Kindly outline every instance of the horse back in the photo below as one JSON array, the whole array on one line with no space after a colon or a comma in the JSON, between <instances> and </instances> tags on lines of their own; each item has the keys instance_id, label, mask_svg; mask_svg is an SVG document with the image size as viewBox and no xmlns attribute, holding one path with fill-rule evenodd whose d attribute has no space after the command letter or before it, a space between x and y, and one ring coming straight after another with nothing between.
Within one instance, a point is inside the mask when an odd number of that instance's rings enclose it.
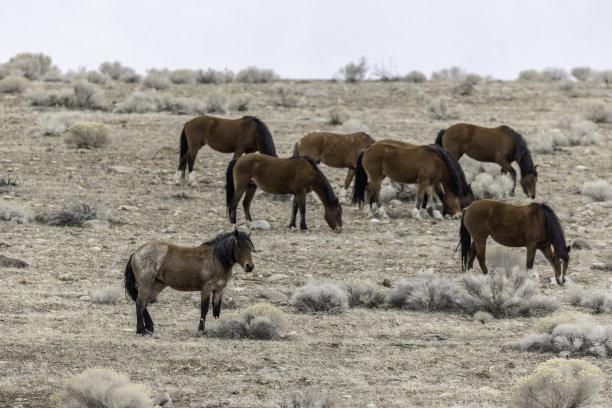
<instances>
[{"instance_id":1,"label":"horse back","mask_svg":"<svg viewBox=\"0 0 612 408\"><path fill-rule=\"evenodd\" d=\"M256 126L252 124L245 123L243 118L237 119L227 119L204 115L191 120L185 125L185 130L189 145L198 148L205 145L209 145L213 149L223 153L231 153L237 150L240 150L248 152L257 150L257 144L258 136Z\"/></svg>"},{"instance_id":2,"label":"horse back","mask_svg":"<svg viewBox=\"0 0 612 408\"><path fill-rule=\"evenodd\" d=\"M373 143L373 139L364 132L360 132L348 134L341 134L326 132L310 133L303 138L300 144L300 155L311 155L315 160L320 161L331 167L342 168L354 168L360 151Z\"/></svg>"},{"instance_id":3,"label":"horse back","mask_svg":"<svg viewBox=\"0 0 612 408\"><path fill-rule=\"evenodd\" d=\"M414 183L423 178L429 178L430 173L434 172L436 167L435 162L437 160L444 164L437 156L419 146L409 145L402 142L399 144L393 143L377 142L365 151L362 161L364 169L371 178L376 178L386 176L394 181L402 183Z\"/></svg>"},{"instance_id":4,"label":"horse back","mask_svg":"<svg viewBox=\"0 0 612 408\"><path fill-rule=\"evenodd\" d=\"M461 123L449 127L445 132L442 141L442 146L451 152L455 158L459 157L463 153L476 160L486 162L496 162L503 158L513 161L515 153L514 140L502 126L494 128L489 128L465 123Z\"/></svg>"}]
</instances>

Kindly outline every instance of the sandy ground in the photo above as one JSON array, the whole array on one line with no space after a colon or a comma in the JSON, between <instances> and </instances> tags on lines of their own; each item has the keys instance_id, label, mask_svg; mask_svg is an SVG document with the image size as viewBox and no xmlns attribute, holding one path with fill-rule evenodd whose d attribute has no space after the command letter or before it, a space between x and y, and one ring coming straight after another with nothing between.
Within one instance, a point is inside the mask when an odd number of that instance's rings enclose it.
<instances>
[{"instance_id":1,"label":"sandy ground","mask_svg":"<svg viewBox=\"0 0 612 408\"><path fill-rule=\"evenodd\" d=\"M393 407L418 406L495 407L508 405L515 381L555 355L521 352L510 347L530 332L537 318L498 319L483 326L465 315L387 310L351 309L338 316L298 314L286 301L274 303L287 313L287 341L227 340L195 337L199 314L199 294L165 290L150 310L157 327L155 337L142 338L135 333L135 305L125 299L114 305L93 304L85 298L109 287L122 288L123 270L132 250L155 239L192 247L230 228L224 205L224 170L231 156L203 148L195 165L200 187L176 186L170 183L178 162L178 135L189 117L166 113L132 114L86 111L87 118L109 124L117 137L104 149L78 150L66 146L60 137L27 136L39 117L57 110L28 107L23 96L1 95L0 100L0 173L18 181L18 187L1 187L2 196L10 202L29 206L35 213L84 202L118 220L105 231L0 221L0 253L29 262L27 270L0 268L0 401L2 406L49 407L49 397L69 377L97 365L126 373L134 382L149 385L152 397L166 390L177 407L275 407L290 394L309 391L334 395L340 407ZM285 82L300 101L296 107L281 107L271 85L174 85L170 92L178 96L202 97L213 91L231 94L251 93L253 99L248 113L262 119L272 131L279 156L290 156L294 142L310 131L340 131L327 123L329 110L341 107L353 123L364 124L375 139L390 137L421 144L433 142L438 131L460 120L490 126L509 124L533 144L541 130L565 117L579 118L590 103L604 101L610 106L612 91L599 84L585 84L579 98L569 98L553 84L506 82L480 83L471 96L459 96L452 83L373 83L349 84L321 81ZM275 290L289 296L309 279L340 284L417 278L419 270L430 268L451 279L461 275L459 254L453 252L458 240L459 221L411 220L411 201L389 209L390 221L374 223L356 208L344 205L344 232L335 235L323 221L322 205L310 198L307 207L308 234L288 230L291 203L260 196L251 205L253 217L270 222L270 231L253 231L255 270L249 275L237 266L226 293L241 309L264 300L262 294ZM561 148L552 154L532 154L539 170L538 201L547 201L560 217L568 243L583 237L593 249L572 251L569 275L574 284L596 287L612 278L611 272L591 269L593 262L612 262L611 207L593 205L591 198L577 193L584 182L610 178L611 124L599 124L600 145ZM544 291L563 302L562 311L580 311L565 300L569 286L559 287L551 283L552 269L539 259L535 264ZM459 109L458 119L432 120L427 115L427 99L446 96L450 107ZM607 375L601 407L612 404L612 360L580 356L601 368ZM108 101L122 102L137 86L115 83L103 88ZM340 190L346 171L322 166L336 192ZM512 203L529 203L518 187L516 197L503 199ZM596 323L609 324L610 315L593 316ZM111 168L119 164L134 171L121 174ZM268 280L274 274L288 275L285 279ZM243 113L230 111L224 117L240 117ZM47 88L59 88L63 85L37 84ZM245 219L240 205L239 222Z\"/></svg>"}]
</instances>

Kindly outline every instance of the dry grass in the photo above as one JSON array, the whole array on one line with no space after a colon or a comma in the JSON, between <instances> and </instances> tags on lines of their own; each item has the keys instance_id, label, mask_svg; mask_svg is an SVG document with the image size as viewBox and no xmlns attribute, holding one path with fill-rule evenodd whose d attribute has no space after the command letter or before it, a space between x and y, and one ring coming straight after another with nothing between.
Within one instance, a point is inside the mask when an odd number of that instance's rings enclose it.
<instances>
[{"instance_id":1,"label":"dry grass","mask_svg":"<svg viewBox=\"0 0 612 408\"><path fill-rule=\"evenodd\" d=\"M348 303L349 307L361 307L372 308L381 307L387 302L387 295L383 289L373 284L367 283L352 283L347 286Z\"/></svg>"},{"instance_id":2,"label":"dry grass","mask_svg":"<svg viewBox=\"0 0 612 408\"><path fill-rule=\"evenodd\" d=\"M99 304L113 305L118 303L124 299L124 289L119 288L115 287L109 287L95 294L91 298L91 302Z\"/></svg>"},{"instance_id":3,"label":"dry grass","mask_svg":"<svg viewBox=\"0 0 612 408\"><path fill-rule=\"evenodd\" d=\"M149 73L143 80L143 85L148 88L152 88L158 90L163 90L167 89L172 86L172 81L166 77L155 73Z\"/></svg>"},{"instance_id":4,"label":"dry grass","mask_svg":"<svg viewBox=\"0 0 612 408\"><path fill-rule=\"evenodd\" d=\"M82 113L76 112L56 112L58 113L46 114L37 118L37 125L28 131L29 136L58 136L64 133L68 127L78 122L82 122L85 117Z\"/></svg>"},{"instance_id":5,"label":"dry grass","mask_svg":"<svg viewBox=\"0 0 612 408\"><path fill-rule=\"evenodd\" d=\"M462 304L462 299L463 295L459 286L452 280L440 276L430 271L420 272L418 281L401 281L396 283L388 296L388 300L389 306L404 309L418 311L460 311L463 309Z\"/></svg>"},{"instance_id":6,"label":"dry grass","mask_svg":"<svg viewBox=\"0 0 612 408\"><path fill-rule=\"evenodd\" d=\"M51 226L63 226L78 227L82 226L85 221L96 219L104 219L106 218L104 214L98 210L92 208L86 204L75 204L56 210L48 210L35 216L37 221L43 224Z\"/></svg>"},{"instance_id":7,"label":"dry grass","mask_svg":"<svg viewBox=\"0 0 612 408\"><path fill-rule=\"evenodd\" d=\"M115 136L111 128L106 124L98 122L91 122L87 123L76 123L67 128L67 129L63 135L63 140L67 145L79 148L86 148L90 149L95 148L102 148L107 146L111 143Z\"/></svg>"},{"instance_id":8,"label":"dry grass","mask_svg":"<svg viewBox=\"0 0 612 408\"><path fill-rule=\"evenodd\" d=\"M34 218L34 214L27 204L26 205L11 201L8 201L4 199L0 199L0 219L6 221L12 221L20 223L27 223L31 222Z\"/></svg>"},{"instance_id":9,"label":"dry grass","mask_svg":"<svg viewBox=\"0 0 612 408\"><path fill-rule=\"evenodd\" d=\"M429 118L437 120L443 120L456 119L460 116L457 108L453 109L448 106L447 98L443 97L440 97L436 99L429 99L427 102L428 112Z\"/></svg>"},{"instance_id":10,"label":"dry grass","mask_svg":"<svg viewBox=\"0 0 612 408\"><path fill-rule=\"evenodd\" d=\"M612 285L604 286L596 289L577 286L572 287L568 294L568 300L570 304L579 306L591 309L595 313L612 313Z\"/></svg>"},{"instance_id":11,"label":"dry grass","mask_svg":"<svg viewBox=\"0 0 612 408\"><path fill-rule=\"evenodd\" d=\"M581 190L581 194L585 195L590 197L596 201L607 201L612 199L612 187L607 180L598 180L591 182L586 182L582 185Z\"/></svg>"},{"instance_id":12,"label":"dry grass","mask_svg":"<svg viewBox=\"0 0 612 408\"><path fill-rule=\"evenodd\" d=\"M218 321L214 321L207 323L206 330L206 335L212 337L218 337L236 339L247 338L261 340L277 340L281 338L281 333L285 330L286 324L285 312L269 304L261 303L249 307L240 313L229 314L223 317Z\"/></svg>"},{"instance_id":13,"label":"dry grass","mask_svg":"<svg viewBox=\"0 0 612 408\"><path fill-rule=\"evenodd\" d=\"M250 66L241 70L236 74L235 79L236 82L253 84L266 83L279 79L279 77L273 70L269 69L261 69L254 66Z\"/></svg>"},{"instance_id":14,"label":"dry grass","mask_svg":"<svg viewBox=\"0 0 612 408\"><path fill-rule=\"evenodd\" d=\"M347 308L348 304L348 295L339 287L330 283L317 284L313 282L309 282L295 291L290 300L290 304L302 313L323 313L336 314L344 312Z\"/></svg>"},{"instance_id":15,"label":"dry grass","mask_svg":"<svg viewBox=\"0 0 612 408\"><path fill-rule=\"evenodd\" d=\"M0 80L0 93L23 93L29 86L30 82L26 77L12 75L8 75Z\"/></svg>"}]
</instances>

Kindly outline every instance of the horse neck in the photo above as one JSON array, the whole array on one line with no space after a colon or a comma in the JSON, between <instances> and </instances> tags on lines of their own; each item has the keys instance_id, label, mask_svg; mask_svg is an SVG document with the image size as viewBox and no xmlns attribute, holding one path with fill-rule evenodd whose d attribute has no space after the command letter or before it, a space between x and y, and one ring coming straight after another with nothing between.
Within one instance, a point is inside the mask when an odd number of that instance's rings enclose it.
<instances>
[{"instance_id":1,"label":"horse neck","mask_svg":"<svg viewBox=\"0 0 612 408\"><path fill-rule=\"evenodd\" d=\"M326 184L323 180L319 178L317 182L315 183L313 187L313 191L315 192L322 202L324 206L326 211L330 209L332 206L332 204L329 199L327 195L327 188Z\"/></svg>"}]
</instances>

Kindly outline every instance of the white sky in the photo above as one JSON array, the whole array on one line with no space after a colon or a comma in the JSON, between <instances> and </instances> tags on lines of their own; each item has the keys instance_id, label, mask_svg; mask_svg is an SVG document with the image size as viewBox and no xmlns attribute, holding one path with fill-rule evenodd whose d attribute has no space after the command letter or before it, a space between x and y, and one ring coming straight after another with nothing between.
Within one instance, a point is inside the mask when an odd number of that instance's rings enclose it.
<instances>
[{"instance_id":1,"label":"white sky","mask_svg":"<svg viewBox=\"0 0 612 408\"><path fill-rule=\"evenodd\" d=\"M50 56L54 64L64 71L85 67L96 70L103 61L118 61L143 73L150 68L230 69L235 72L250 65L272 69L284 78L332 78L339 68L364 56L370 64L393 66L401 75L417 69L429 77L432 72L456 65L467 71L502 79L516 79L521 70L554 67L569 69L579 66L587 66L597 70L612 69L612 1L606 0L397 0L360 1L356 0L169 0L0 0L3 8L0 23L0 63L21 52L41 52Z\"/></svg>"}]
</instances>

